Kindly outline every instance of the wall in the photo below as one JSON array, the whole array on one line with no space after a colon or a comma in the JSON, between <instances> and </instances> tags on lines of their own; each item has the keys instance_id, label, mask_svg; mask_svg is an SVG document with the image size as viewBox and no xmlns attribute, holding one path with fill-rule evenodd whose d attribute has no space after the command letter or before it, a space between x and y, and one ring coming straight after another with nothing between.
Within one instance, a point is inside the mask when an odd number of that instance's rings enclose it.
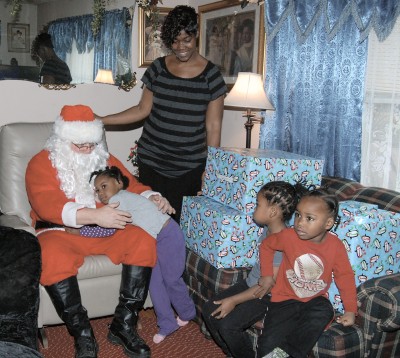
<instances>
[{"instance_id":1,"label":"wall","mask_svg":"<svg viewBox=\"0 0 400 358\"><path fill-rule=\"evenodd\" d=\"M30 82L13 80L5 81L0 81L0 103L1 107L0 124L19 121L53 121L59 113L64 104L86 104L92 107L95 113L102 115L121 111L138 103L141 95L140 80L146 68L139 68L137 63L138 55L138 19L136 10L133 21L133 55L132 71L137 73L138 84L130 93L119 90L114 86L95 84L83 84L67 91L51 91ZM239 111L224 111L221 146L245 147L245 136L244 119ZM126 163L130 148L141 133L141 128L127 128L117 127L118 131L108 131L107 138L110 149L122 162ZM56 1L46 5L53 8L48 10L60 12L57 17L74 16L78 13L72 13L72 9L86 9L86 13L92 11L87 3L91 0L66 0L69 5L59 8ZM255 124L252 133L252 147L258 147L259 125ZM134 2L118 0L110 3L115 7L129 6ZM182 2L172 0L164 0L162 7L173 7ZM210 2L205 0L188 2L193 8Z\"/></svg>"}]
</instances>

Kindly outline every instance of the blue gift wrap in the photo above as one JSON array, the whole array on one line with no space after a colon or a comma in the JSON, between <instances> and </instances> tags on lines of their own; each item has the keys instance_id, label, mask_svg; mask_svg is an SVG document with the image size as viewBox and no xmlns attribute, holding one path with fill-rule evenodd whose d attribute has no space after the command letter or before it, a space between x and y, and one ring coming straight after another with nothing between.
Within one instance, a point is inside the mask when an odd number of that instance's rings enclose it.
<instances>
[{"instance_id":1,"label":"blue gift wrap","mask_svg":"<svg viewBox=\"0 0 400 358\"><path fill-rule=\"evenodd\" d=\"M180 224L185 236L186 246L217 268L249 267L254 265L258 256L258 243L264 229L254 223L251 215L247 215L237 210L233 209L205 196L185 196L183 200L182 212Z\"/></svg>"},{"instance_id":2,"label":"blue gift wrap","mask_svg":"<svg viewBox=\"0 0 400 358\"><path fill-rule=\"evenodd\" d=\"M256 204L256 197L259 190L265 183L273 181L286 181L292 184L302 180L305 185L321 185L323 160L277 150L248 149L240 148L209 147L204 180L202 191L204 195L243 213L251 215L254 211Z\"/></svg>"}]
</instances>

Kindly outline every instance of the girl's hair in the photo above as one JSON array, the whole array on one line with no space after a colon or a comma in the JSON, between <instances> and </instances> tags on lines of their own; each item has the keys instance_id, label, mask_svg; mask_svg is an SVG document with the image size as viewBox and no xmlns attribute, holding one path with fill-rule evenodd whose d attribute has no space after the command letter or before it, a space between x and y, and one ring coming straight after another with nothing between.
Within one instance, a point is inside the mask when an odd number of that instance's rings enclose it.
<instances>
[{"instance_id":1,"label":"girl's hair","mask_svg":"<svg viewBox=\"0 0 400 358\"><path fill-rule=\"evenodd\" d=\"M183 29L188 35L192 35L196 36L198 30L197 15L195 9L192 7L184 5L180 5L172 9L165 18L162 27L161 34L161 38L165 46L169 49L171 49L173 43Z\"/></svg>"},{"instance_id":2,"label":"girl's hair","mask_svg":"<svg viewBox=\"0 0 400 358\"><path fill-rule=\"evenodd\" d=\"M303 197L309 197L318 198L322 199L325 203L329 212L330 216L333 218L336 226L340 223L339 222L340 217L338 216L339 210L339 204L338 200L336 196L328 192L329 191L325 188L317 188L319 189L314 189L304 194Z\"/></svg>"},{"instance_id":3,"label":"girl's hair","mask_svg":"<svg viewBox=\"0 0 400 358\"><path fill-rule=\"evenodd\" d=\"M284 181L273 181L263 185L259 192L270 204L275 204L279 206L282 211L284 221L288 221L292 216L294 212L297 205L299 199L307 189L300 183L296 183L294 186Z\"/></svg>"},{"instance_id":4,"label":"girl's hair","mask_svg":"<svg viewBox=\"0 0 400 358\"><path fill-rule=\"evenodd\" d=\"M92 172L89 179L90 183L93 177L98 177L105 176L110 178L114 178L118 183L122 183L123 185L123 189L126 189L129 185L129 178L123 175L123 174L119 168L115 166L109 167L107 166L104 170L100 170Z\"/></svg>"}]
</instances>

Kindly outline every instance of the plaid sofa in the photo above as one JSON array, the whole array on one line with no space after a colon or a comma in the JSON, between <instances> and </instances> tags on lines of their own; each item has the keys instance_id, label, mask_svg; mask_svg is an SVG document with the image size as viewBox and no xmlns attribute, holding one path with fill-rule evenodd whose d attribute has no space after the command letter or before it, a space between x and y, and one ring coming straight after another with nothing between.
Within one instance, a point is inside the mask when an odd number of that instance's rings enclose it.
<instances>
[{"instance_id":1,"label":"plaid sofa","mask_svg":"<svg viewBox=\"0 0 400 358\"><path fill-rule=\"evenodd\" d=\"M312 356L319 358L338 357L348 358L369 357L400 357L400 274L396 274L367 280L357 288L359 305L359 314L353 327L344 327L334 322L322 335L313 350ZM197 313L196 320L204 334L208 335L201 315L203 303L213 295L225 289L239 280L246 278L249 272L249 268L217 269L192 251L187 248L187 255L184 279L187 284L191 296L195 303ZM354 181L342 178L332 177L323 177L322 185L337 196L339 200L354 200L376 204L382 209L400 212L400 193L393 191L375 187L365 187ZM255 344L258 336L260 327L256 325L248 330Z\"/></svg>"}]
</instances>

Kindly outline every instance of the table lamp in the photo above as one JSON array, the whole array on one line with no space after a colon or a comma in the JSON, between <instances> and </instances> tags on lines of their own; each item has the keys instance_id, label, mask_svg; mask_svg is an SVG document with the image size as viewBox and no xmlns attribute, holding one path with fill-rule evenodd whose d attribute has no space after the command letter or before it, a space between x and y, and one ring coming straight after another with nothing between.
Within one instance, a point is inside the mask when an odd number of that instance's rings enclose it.
<instances>
[{"instance_id":1,"label":"table lamp","mask_svg":"<svg viewBox=\"0 0 400 358\"><path fill-rule=\"evenodd\" d=\"M96 83L115 84L114 80L113 79L113 75L111 70L101 69L99 69L97 73L96 77L94 81Z\"/></svg>"},{"instance_id":2,"label":"table lamp","mask_svg":"<svg viewBox=\"0 0 400 358\"><path fill-rule=\"evenodd\" d=\"M251 131L254 125L254 122L261 122L261 120L254 118L255 114L250 111L255 110L275 110L265 93L260 73L258 74L247 72L239 72L237 79L232 89L224 100L224 105L230 107L235 107L239 109L247 109L243 116L248 118L245 124L246 134L246 148L250 148L251 144Z\"/></svg>"}]
</instances>

